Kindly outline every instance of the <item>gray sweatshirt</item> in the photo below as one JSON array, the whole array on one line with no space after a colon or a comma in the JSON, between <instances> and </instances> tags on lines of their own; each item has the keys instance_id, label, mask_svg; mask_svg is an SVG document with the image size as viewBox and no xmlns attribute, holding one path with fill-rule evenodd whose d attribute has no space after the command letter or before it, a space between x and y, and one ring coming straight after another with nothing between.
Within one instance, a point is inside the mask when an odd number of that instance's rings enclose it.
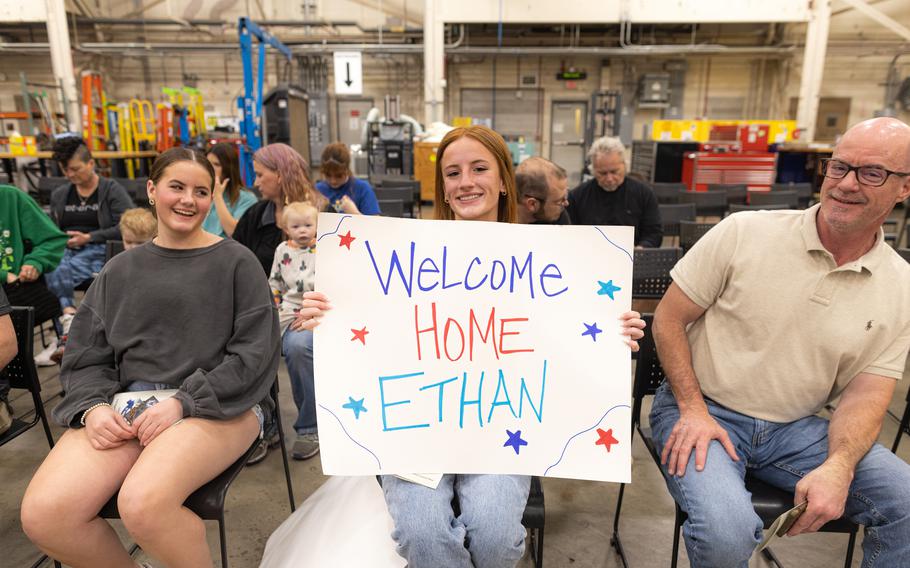
<instances>
[{"instance_id":1,"label":"gray sweatshirt","mask_svg":"<svg viewBox=\"0 0 910 568\"><path fill-rule=\"evenodd\" d=\"M247 248L228 238L206 248L185 250L164 249L151 242L112 258L90 287L71 325L60 377L66 395L53 412L54 420L65 426L77 427L83 411L98 402L109 402L115 393L125 391L129 384L137 380L168 384L180 389L176 396L183 406L184 416L223 419L236 417L259 402L267 413L274 407L268 392L277 374L281 343L277 314L258 260Z\"/></svg>"}]
</instances>

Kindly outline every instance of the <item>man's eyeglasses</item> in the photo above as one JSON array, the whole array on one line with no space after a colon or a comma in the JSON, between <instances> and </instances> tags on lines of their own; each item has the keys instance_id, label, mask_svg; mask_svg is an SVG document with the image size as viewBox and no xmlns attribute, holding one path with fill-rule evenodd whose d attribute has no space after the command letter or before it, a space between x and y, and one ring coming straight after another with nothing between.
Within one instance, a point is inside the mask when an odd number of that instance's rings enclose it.
<instances>
[{"instance_id":1,"label":"man's eyeglasses","mask_svg":"<svg viewBox=\"0 0 910 568\"><path fill-rule=\"evenodd\" d=\"M910 176L910 172L899 172L893 171L877 166L854 166L842 161L835 159L826 159L822 161L822 172L825 177L836 179L842 179L852 171L854 171L858 182L869 187L879 187L884 185L890 175L902 176Z\"/></svg>"}]
</instances>

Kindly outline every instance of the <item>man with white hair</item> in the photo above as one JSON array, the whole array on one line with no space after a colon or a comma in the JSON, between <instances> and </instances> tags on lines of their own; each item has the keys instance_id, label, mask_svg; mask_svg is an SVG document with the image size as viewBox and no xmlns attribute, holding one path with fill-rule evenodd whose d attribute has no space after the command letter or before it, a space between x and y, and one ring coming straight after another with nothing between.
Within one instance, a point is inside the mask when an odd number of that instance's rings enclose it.
<instances>
[{"instance_id":1,"label":"man with white hair","mask_svg":"<svg viewBox=\"0 0 910 568\"><path fill-rule=\"evenodd\" d=\"M910 465L876 442L910 347L910 267L884 240L882 225L896 204L910 197L910 126L892 118L875 118L851 127L838 142L831 159L824 161L820 204L804 211L757 211L732 214L707 233L672 269L673 282L655 312L653 331L658 353L668 379L653 398L650 422L671 494L689 517L682 529L692 567L745 567L762 534L762 522L754 511L744 480L745 473L794 494L794 505L808 504L787 535L816 532L824 523L844 516L865 527L863 567L910 567ZM837 398L830 421L815 414Z\"/></svg>"},{"instance_id":2,"label":"man with white hair","mask_svg":"<svg viewBox=\"0 0 910 568\"><path fill-rule=\"evenodd\" d=\"M660 247L663 235L657 199L650 187L640 181L626 177L625 147L618 137L603 137L594 141L588 153L594 178L583 183L569 192L569 204L567 210L573 224L582 225L620 225L633 226L635 230L634 243L636 247Z\"/></svg>"}]
</instances>

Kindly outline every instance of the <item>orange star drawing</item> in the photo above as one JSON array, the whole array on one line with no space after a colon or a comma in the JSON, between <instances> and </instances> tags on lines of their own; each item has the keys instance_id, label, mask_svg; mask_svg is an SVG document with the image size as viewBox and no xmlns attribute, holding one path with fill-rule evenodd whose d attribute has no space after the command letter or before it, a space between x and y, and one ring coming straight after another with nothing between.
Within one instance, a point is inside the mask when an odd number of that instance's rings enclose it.
<instances>
[{"instance_id":1,"label":"orange star drawing","mask_svg":"<svg viewBox=\"0 0 910 568\"><path fill-rule=\"evenodd\" d=\"M359 340L365 346L365 337L369 332L364 326L362 329L358 330L352 328L351 331L353 334L351 341Z\"/></svg>"},{"instance_id":2,"label":"orange star drawing","mask_svg":"<svg viewBox=\"0 0 910 568\"><path fill-rule=\"evenodd\" d=\"M612 429L605 431L597 427L597 432L600 437L595 443L595 445L604 445L608 452L610 451L612 445L620 442L612 436Z\"/></svg>"},{"instance_id":3,"label":"orange star drawing","mask_svg":"<svg viewBox=\"0 0 910 568\"><path fill-rule=\"evenodd\" d=\"M338 235L340 240L339 246L345 246L350 250L350 246L352 242L357 238L352 236L349 230L345 235Z\"/></svg>"}]
</instances>

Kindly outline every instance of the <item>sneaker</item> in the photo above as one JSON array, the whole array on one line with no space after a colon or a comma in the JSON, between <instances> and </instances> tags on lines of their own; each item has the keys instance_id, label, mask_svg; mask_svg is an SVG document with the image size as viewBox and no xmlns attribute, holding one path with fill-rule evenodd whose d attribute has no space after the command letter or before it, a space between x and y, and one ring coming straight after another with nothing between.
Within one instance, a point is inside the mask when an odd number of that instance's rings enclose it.
<instances>
[{"instance_id":1,"label":"sneaker","mask_svg":"<svg viewBox=\"0 0 910 568\"><path fill-rule=\"evenodd\" d=\"M259 463L265 459L268 453L269 447L267 440L260 440L257 446L246 462L246 466L254 465Z\"/></svg>"},{"instance_id":2,"label":"sneaker","mask_svg":"<svg viewBox=\"0 0 910 568\"><path fill-rule=\"evenodd\" d=\"M317 433L311 433L307 434L298 434L292 448L292 458L296 460L304 460L315 456L319 451L319 441Z\"/></svg>"},{"instance_id":3,"label":"sneaker","mask_svg":"<svg viewBox=\"0 0 910 568\"><path fill-rule=\"evenodd\" d=\"M75 314L65 314L60 317L60 321L63 333L57 344L57 347L50 356L51 361L56 364L61 364L71 324Z\"/></svg>"},{"instance_id":4,"label":"sneaker","mask_svg":"<svg viewBox=\"0 0 910 568\"><path fill-rule=\"evenodd\" d=\"M10 410L8 404L4 401L0 399L0 435L4 434L11 427L12 423L12 418Z\"/></svg>"},{"instance_id":5,"label":"sneaker","mask_svg":"<svg viewBox=\"0 0 910 568\"><path fill-rule=\"evenodd\" d=\"M52 360L52 356L56 351L58 345L56 339L53 339L46 348L36 355L34 358L35 366L42 367L54 366L56 363Z\"/></svg>"}]
</instances>

